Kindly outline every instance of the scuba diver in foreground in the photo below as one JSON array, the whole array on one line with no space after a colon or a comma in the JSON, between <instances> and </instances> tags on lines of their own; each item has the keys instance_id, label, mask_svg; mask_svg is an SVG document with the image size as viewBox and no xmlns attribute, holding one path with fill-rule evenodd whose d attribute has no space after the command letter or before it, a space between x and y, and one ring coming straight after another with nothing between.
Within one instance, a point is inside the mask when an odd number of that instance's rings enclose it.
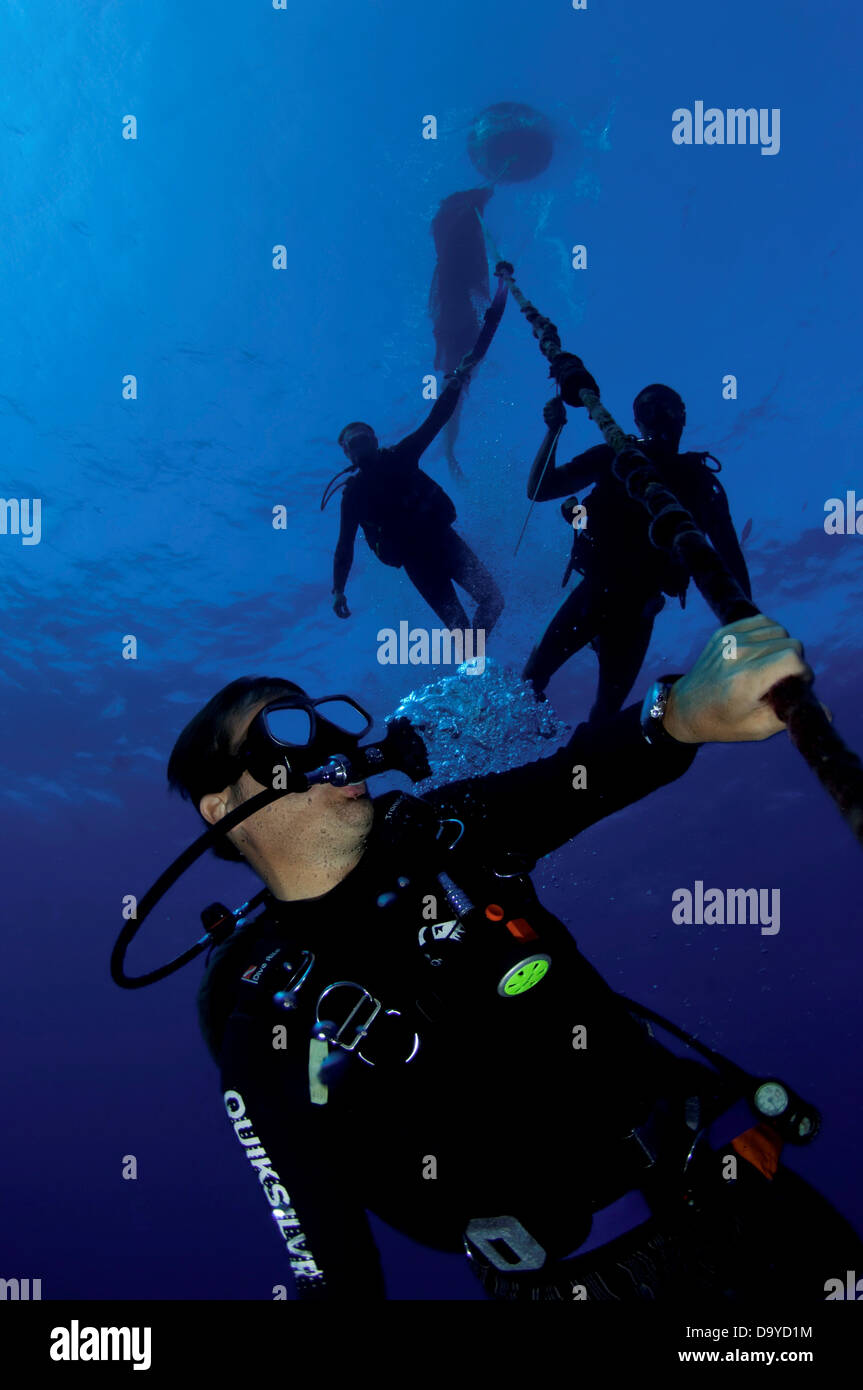
<instances>
[{"instance_id":1,"label":"scuba diver in foreground","mask_svg":"<svg viewBox=\"0 0 863 1390\"><path fill-rule=\"evenodd\" d=\"M452 417L475 363L469 352L451 375L424 423L394 447L381 448L372 426L356 421L344 427L338 439L354 472L343 487L340 532L334 558L333 580L334 612L343 619L350 616L344 591L352 563L357 530L361 527L372 550L385 565L403 567L407 576L447 629L469 630L471 625L452 584L459 584L477 604L472 628L490 633L503 608L503 597L491 574L452 527L457 517L454 505L442 488L419 467L419 458ZM333 492L329 484L322 507Z\"/></svg>"},{"instance_id":2,"label":"scuba diver in foreground","mask_svg":"<svg viewBox=\"0 0 863 1390\"><path fill-rule=\"evenodd\" d=\"M585 576L564 601L525 666L523 676L541 695L555 672L588 643L595 647L599 661L598 691L588 720L597 722L618 712L633 686L649 646L655 618L665 605L664 593L684 600L689 577L672 556L651 544L643 507L630 497L612 473L613 450L606 444L595 446L562 465L555 466L556 440L567 418L564 403L556 396L543 409L548 431L530 473L527 489L530 500L551 501L596 484L585 505L587 516L584 530L575 529L571 557L563 579L564 587L574 570ZM686 508L734 575L747 597L752 597L748 572L729 511L726 494L706 462L707 453L677 453L686 418L684 402L672 388L655 383L641 390L632 405L640 447L657 467L664 482ZM575 496L563 505L564 520L573 525Z\"/></svg>"},{"instance_id":3,"label":"scuba diver in foreground","mask_svg":"<svg viewBox=\"0 0 863 1390\"><path fill-rule=\"evenodd\" d=\"M242 912L244 923L213 953L198 996L201 1029L220 1070L226 1110L284 1238L299 1299L374 1301L388 1296L366 1211L429 1248L466 1253L488 1296L503 1299L663 1299L824 1298L825 1280L863 1266L863 1245L828 1203L777 1160L783 1138L800 1143L818 1130L803 1102L776 1079L758 1084L757 1124L734 1078L665 1049L581 954L567 928L540 905L527 874L536 862L594 823L682 776L703 743L763 740L783 727L761 697L785 675L813 676L787 631L760 614L716 631L690 673L656 680L641 708L633 705L602 727L580 726L558 753L508 771L446 784L422 800L393 791L371 800L363 782L292 791L228 829L219 853L246 862L267 886ZM286 679L244 678L225 687L186 725L171 754L168 777L213 827L288 774L303 774L339 753L343 764L372 721L346 697L312 698ZM737 660L722 659L726 633L736 636ZM575 790L574 764L587 768L587 785ZM345 704L360 728L338 714Z\"/></svg>"}]
</instances>

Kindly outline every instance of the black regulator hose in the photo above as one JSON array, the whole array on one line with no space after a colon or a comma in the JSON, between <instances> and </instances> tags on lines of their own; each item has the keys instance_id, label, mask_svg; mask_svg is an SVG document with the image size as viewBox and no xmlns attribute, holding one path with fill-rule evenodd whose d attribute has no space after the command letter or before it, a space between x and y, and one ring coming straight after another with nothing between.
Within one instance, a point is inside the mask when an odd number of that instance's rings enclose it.
<instances>
[{"instance_id":1,"label":"black regulator hose","mask_svg":"<svg viewBox=\"0 0 863 1390\"><path fill-rule=\"evenodd\" d=\"M400 717L392 721L383 740L377 743L355 748L350 755L336 754L320 767L307 773L285 773L286 786L265 789L205 831L168 866L137 904L134 917L127 921L118 936L110 959L110 975L115 984L126 989L137 989L156 982L177 971L209 947L226 938L236 925L232 918L217 920L194 945L167 963L142 975L132 976L125 972L125 956L129 946L154 908L181 876L218 840L255 813L284 795L304 791L315 785L326 784L341 786L389 771L402 771L415 783L431 775L425 745L406 717Z\"/></svg>"},{"instance_id":2,"label":"black regulator hose","mask_svg":"<svg viewBox=\"0 0 863 1390\"><path fill-rule=\"evenodd\" d=\"M188 963L214 942L215 938L209 932L190 948L163 966L140 976L130 976L125 973L124 964L126 951L152 910L186 870L218 840L237 825L287 792L282 790L266 789L223 818L220 822L203 833L177 857L159 877L136 906L135 917L126 922L115 943L110 962L111 977L116 984L127 989L139 988L164 978ZM303 790L299 786L285 790Z\"/></svg>"}]
</instances>

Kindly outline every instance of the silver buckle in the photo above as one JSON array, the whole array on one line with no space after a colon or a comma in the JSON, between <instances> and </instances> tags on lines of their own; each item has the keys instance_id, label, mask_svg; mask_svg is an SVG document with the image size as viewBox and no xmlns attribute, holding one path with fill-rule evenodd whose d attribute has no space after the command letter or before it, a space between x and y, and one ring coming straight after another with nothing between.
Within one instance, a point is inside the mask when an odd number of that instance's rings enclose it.
<instances>
[{"instance_id":1,"label":"silver buckle","mask_svg":"<svg viewBox=\"0 0 863 1390\"><path fill-rule=\"evenodd\" d=\"M420 1041L418 1033L414 1031L411 1049L407 1057L398 1059L399 1064L406 1064L411 1062L418 1052ZM356 1055L367 1065L373 1067L379 1065L364 1055L362 1051L358 1050ZM384 1017L401 1017L401 1012L394 1009L388 1009L384 1011Z\"/></svg>"},{"instance_id":2,"label":"silver buckle","mask_svg":"<svg viewBox=\"0 0 863 1390\"><path fill-rule=\"evenodd\" d=\"M359 1042L365 1035L381 1009L381 1003L376 999L363 987L355 982L347 981L340 981L332 984L323 990L317 1001L315 1022L316 1030L325 1022L335 1023L337 1020L321 1019L321 1007L325 998L335 990L347 988L359 991L359 998L333 1036L329 1036L328 1041L348 1051L354 1050ZM365 1021L355 1022L355 1017L366 1002L372 1007ZM352 1025L354 1032L351 1042L345 1041L343 1036Z\"/></svg>"},{"instance_id":3,"label":"silver buckle","mask_svg":"<svg viewBox=\"0 0 863 1390\"><path fill-rule=\"evenodd\" d=\"M511 1215L504 1215L493 1218L474 1218L463 1233L468 1246L472 1245L494 1268L503 1273L516 1273L539 1270L546 1262L546 1252L519 1220ZM514 1259L507 1258L503 1250L508 1250Z\"/></svg>"}]
</instances>

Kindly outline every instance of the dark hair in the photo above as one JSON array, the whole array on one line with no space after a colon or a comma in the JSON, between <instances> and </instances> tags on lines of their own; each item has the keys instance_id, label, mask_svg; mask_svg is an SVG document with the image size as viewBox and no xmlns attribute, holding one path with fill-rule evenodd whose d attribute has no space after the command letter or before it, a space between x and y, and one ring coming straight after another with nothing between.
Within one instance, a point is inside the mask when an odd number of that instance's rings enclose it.
<instances>
[{"instance_id":1,"label":"dark hair","mask_svg":"<svg viewBox=\"0 0 863 1390\"><path fill-rule=\"evenodd\" d=\"M366 430L375 435L373 427L365 422L355 421L346 425L342 430L338 438L339 445L342 445L346 434L353 429L361 428Z\"/></svg>"},{"instance_id":2,"label":"dark hair","mask_svg":"<svg viewBox=\"0 0 863 1390\"><path fill-rule=\"evenodd\" d=\"M661 383L654 383L645 387L638 393L633 402L633 415L637 418L639 404L649 398L659 398L670 404L677 404L685 415L685 404L677 391Z\"/></svg>"},{"instance_id":3,"label":"dark hair","mask_svg":"<svg viewBox=\"0 0 863 1390\"><path fill-rule=\"evenodd\" d=\"M306 693L297 685L279 677L247 676L233 681L217 693L186 725L175 742L168 764L167 775L169 786L197 806L203 796L232 785L238 778L235 756L235 734L242 717L263 700L293 693ZM225 836L211 848L218 858L242 863L243 857Z\"/></svg>"}]
</instances>

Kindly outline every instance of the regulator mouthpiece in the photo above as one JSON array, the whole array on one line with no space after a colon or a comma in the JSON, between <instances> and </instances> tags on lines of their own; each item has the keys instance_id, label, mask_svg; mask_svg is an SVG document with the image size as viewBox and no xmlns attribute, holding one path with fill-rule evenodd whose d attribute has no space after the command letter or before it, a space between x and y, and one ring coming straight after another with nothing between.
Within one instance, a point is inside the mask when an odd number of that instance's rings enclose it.
<instances>
[{"instance_id":1,"label":"regulator mouthpiece","mask_svg":"<svg viewBox=\"0 0 863 1390\"><path fill-rule=\"evenodd\" d=\"M384 739L377 743L359 747L349 762L351 770L350 780L356 782L365 780L371 776L391 771L398 771L409 777L412 782L417 783L431 775L425 744L406 716L399 716L390 723Z\"/></svg>"}]
</instances>

